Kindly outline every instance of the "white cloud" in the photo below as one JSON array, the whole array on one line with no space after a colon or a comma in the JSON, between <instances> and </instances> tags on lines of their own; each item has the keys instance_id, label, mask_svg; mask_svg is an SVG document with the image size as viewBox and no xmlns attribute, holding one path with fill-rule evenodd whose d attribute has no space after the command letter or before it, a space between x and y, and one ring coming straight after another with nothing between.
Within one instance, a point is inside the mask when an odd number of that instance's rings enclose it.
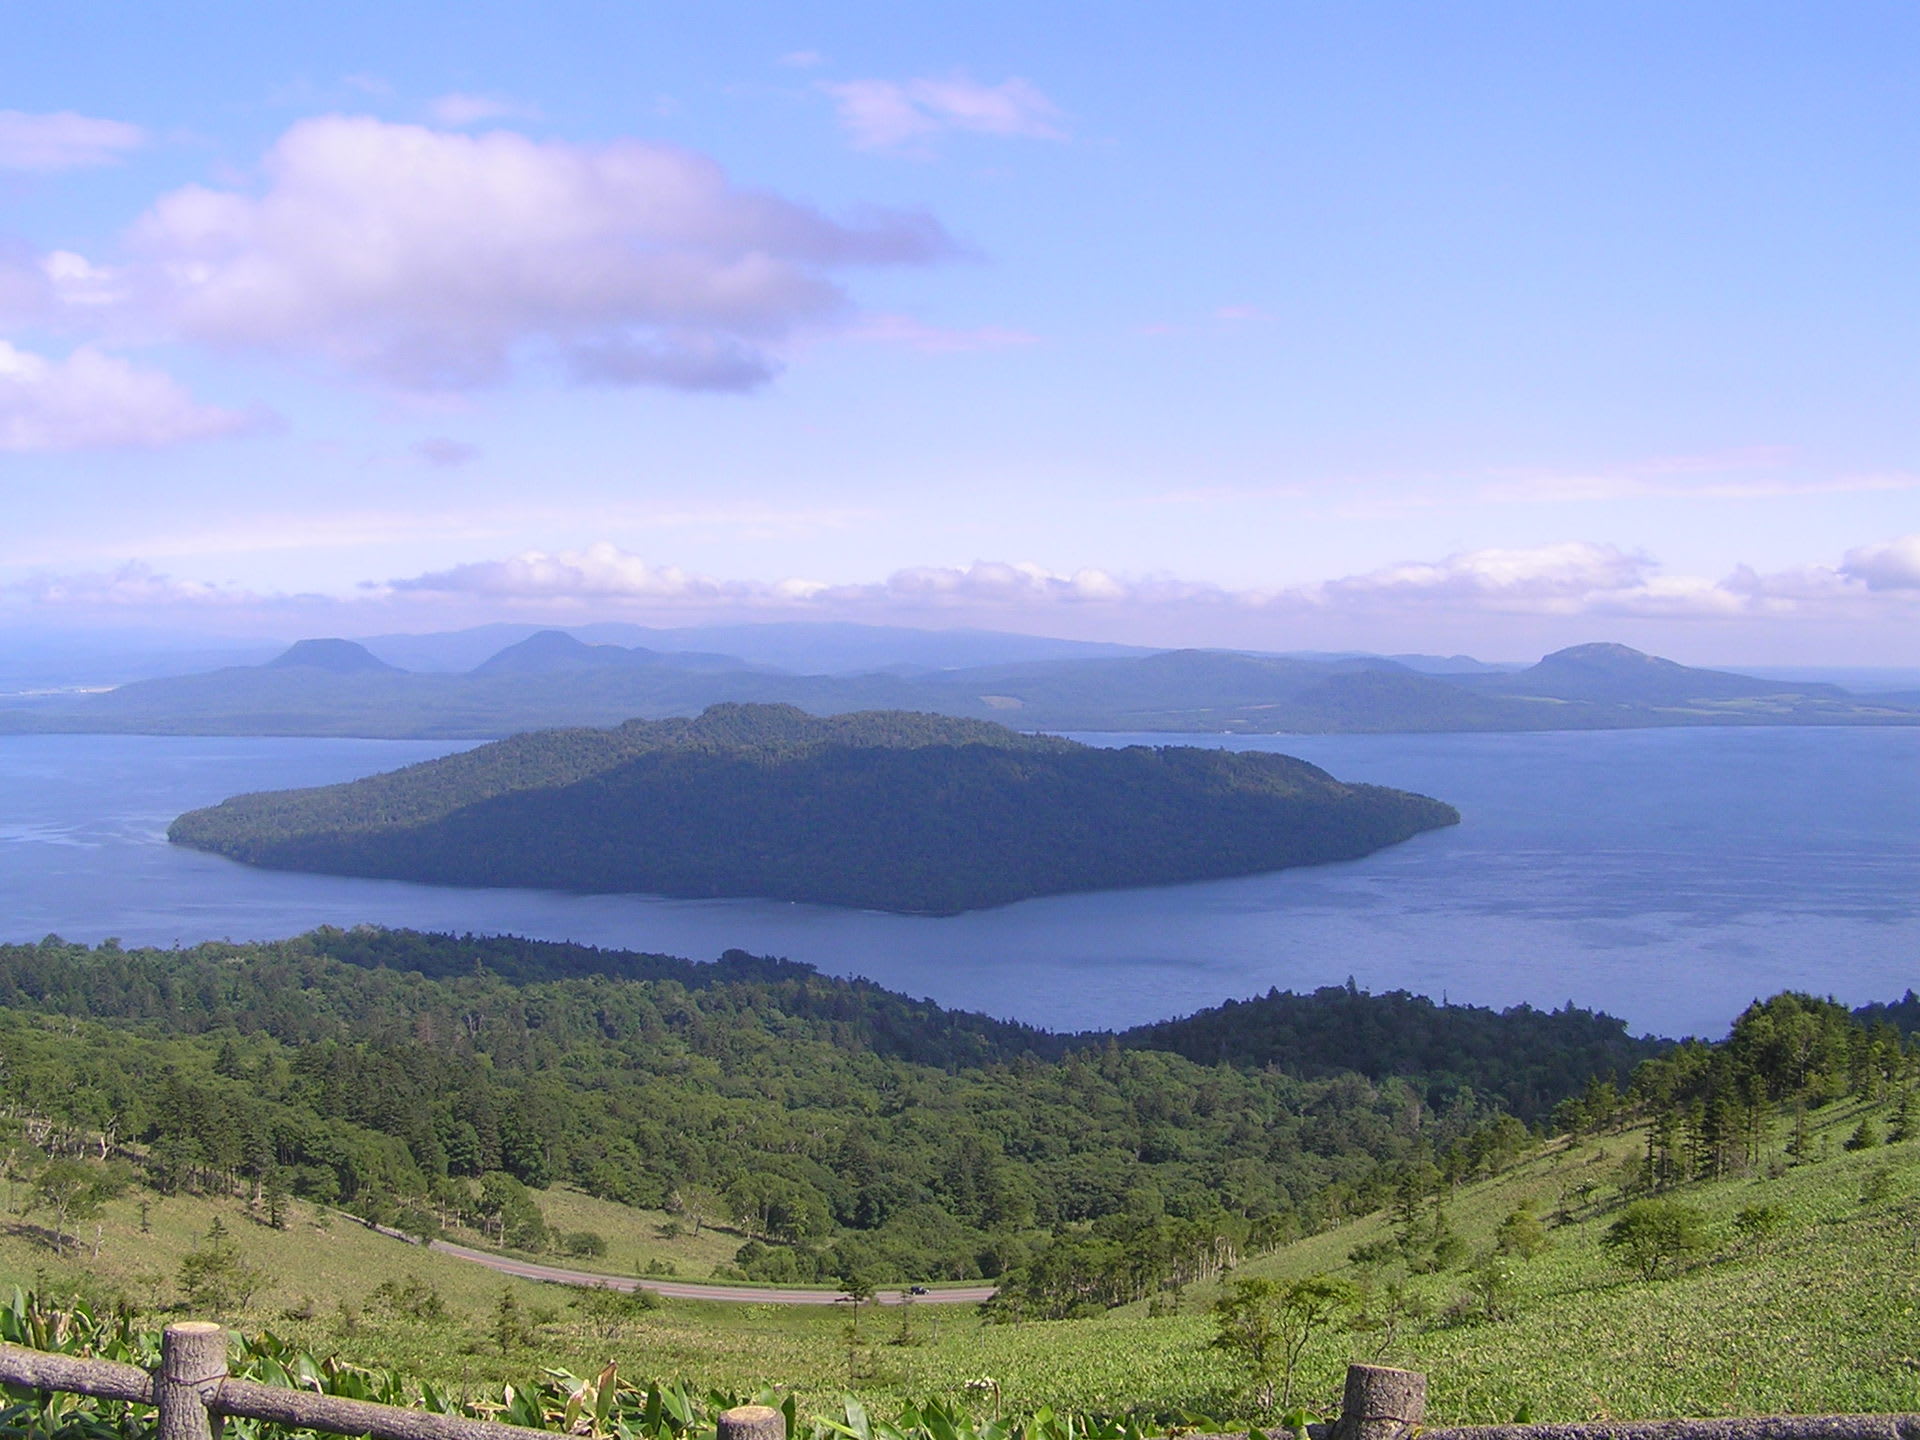
<instances>
[{"instance_id":1,"label":"white cloud","mask_svg":"<svg viewBox=\"0 0 1920 1440\"><path fill-rule=\"evenodd\" d=\"M122 277L112 269L94 265L83 256L63 249L39 254L19 242L0 240L0 331L26 326L94 319L125 299L126 292Z\"/></svg>"},{"instance_id":2,"label":"white cloud","mask_svg":"<svg viewBox=\"0 0 1920 1440\"><path fill-rule=\"evenodd\" d=\"M1086 567L1069 574L1057 574L1035 564L977 561L965 569L950 567L915 567L896 572L879 585L823 588L820 595L843 601L904 601L920 604L1042 605L1132 602L1140 600L1149 588L1164 591L1167 582L1128 582L1101 570Z\"/></svg>"},{"instance_id":3,"label":"white cloud","mask_svg":"<svg viewBox=\"0 0 1920 1440\"><path fill-rule=\"evenodd\" d=\"M1309 636L1339 648L1364 635L1369 649L1438 644L1462 648L1496 635L1528 636L1548 648L1606 635L1660 648L1686 630L1695 653L1739 633L1775 649L1795 633L1816 638L1841 622L1853 633L1908 634L1920 606L1920 536L1854 552L1843 567L1813 565L1764 575L1742 566L1720 580L1663 572L1649 558L1590 542L1471 552L1318 583L1239 589L1163 576L1130 576L1092 567L1061 573L1033 563L977 561L967 566L912 566L869 582L837 583L797 575L773 580L721 578L651 561L606 542L572 550L538 550L362 586L352 598L249 593L230 586L176 580L135 565L105 574L38 577L0 591L47 607L221 606L286 617L311 607L337 618L350 612L363 624L468 623L518 616L574 620L618 616L684 623L702 619L847 619L873 623L970 624L1171 644L1238 644L1270 649L1300 648ZM1847 570L1863 555L1909 568L1885 572L1900 584L1875 588Z\"/></svg>"},{"instance_id":4,"label":"white cloud","mask_svg":"<svg viewBox=\"0 0 1920 1440\"><path fill-rule=\"evenodd\" d=\"M745 599L768 589L748 583L727 584L688 574L675 567L657 567L610 544L599 543L578 551L546 552L532 549L507 559L463 564L446 570L388 582L393 591L475 595L497 599L572 600L622 599L655 601Z\"/></svg>"},{"instance_id":5,"label":"white cloud","mask_svg":"<svg viewBox=\"0 0 1920 1440\"><path fill-rule=\"evenodd\" d=\"M483 121L502 119L541 119L543 114L536 106L493 95L454 92L437 98L427 108L437 123L453 127L463 127Z\"/></svg>"},{"instance_id":6,"label":"white cloud","mask_svg":"<svg viewBox=\"0 0 1920 1440\"><path fill-rule=\"evenodd\" d=\"M258 417L196 403L179 383L159 371L140 368L116 356L83 346L62 360L51 360L0 341L0 451L23 452L161 446L233 433L257 423Z\"/></svg>"},{"instance_id":7,"label":"white cloud","mask_svg":"<svg viewBox=\"0 0 1920 1440\"><path fill-rule=\"evenodd\" d=\"M5 587L10 593L35 604L79 609L230 608L270 604L271 598L233 586L198 581L182 580L156 572L141 562L128 562L111 571L60 575L39 574Z\"/></svg>"},{"instance_id":8,"label":"white cloud","mask_svg":"<svg viewBox=\"0 0 1920 1440\"><path fill-rule=\"evenodd\" d=\"M943 79L927 77L900 82L870 79L824 84L820 88L834 99L841 124L858 147L868 149L898 149L946 132L1065 140L1060 109L1034 85L1016 76L992 86L958 75Z\"/></svg>"},{"instance_id":9,"label":"white cloud","mask_svg":"<svg viewBox=\"0 0 1920 1440\"><path fill-rule=\"evenodd\" d=\"M1427 614L1698 619L1719 619L1804 613L1850 603L1856 590L1832 570L1813 567L1783 575L1763 576L1744 565L1722 580L1662 573L1651 557L1592 542L1564 542L1523 549L1485 549L1454 554L1437 561L1405 563L1311 587L1298 593L1319 608L1355 614Z\"/></svg>"},{"instance_id":10,"label":"white cloud","mask_svg":"<svg viewBox=\"0 0 1920 1440\"><path fill-rule=\"evenodd\" d=\"M1163 576L1130 577L1091 567L1064 574L1033 564L978 560L967 567L923 566L901 569L876 582L834 584L801 577L772 581L718 579L648 562L609 543L574 551L528 551L509 559L479 562L387 583L391 591L484 597L499 600L879 615L933 612L1042 616L1067 610L1103 609L1129 615L1191 613L1419 620L1505 616L1556 618L1709 619L1858 616L1882 609L1857 577L1819 565L1764 576L1744 566L1722 579L1663 573L1651 558L1590 542L1566 542L1536 548L1466 551L1434 561L1411 561L1325 582L1239 589ZM1920 538L1913 543L1913 588L1920 589Z\"/></svg>"},{"instance_id":11,"label":"white cloud","mask_svg":"<svg viewBox=\"0 0 1920 1440\"><path fill-rule=\"evenodd\" d=\"M55 250L42 257L38 267L44 277L48 292L59 305L80 310L101 309L122 303L127 295L124 279L116 269L96 265L85 257L71 251Z\"/></svg>"},{"instance_id":12,"label":"white cloud","mask_svg":"<svg viewBox=\"0 0 1920 1440\"><path fill-rule=\"evenodd\" d=\"M1059 576L1037 565L979 561L968 567L914 567L898 571L878 583L837 585L796 577L773 581L721 580L651 563L613 545L601 542L581 550L548 552L533 549L507 559L469 563L441 571L387 582L392 591L472 595L500 599L555 601L619 601L709 605L719 602L756 607L861 607L895 604L918 606L1009 605L1130 601L1166 592L1170 582L1127 583L1094 568Z\"/></svg>"},{"instance_id":13,"label":"white cloud","mask_svg":"<svg viewBox=\"0 0 1920 1440\"><path fill-rule=\"evenodd\" d=\"M1808 565L1766 574L1742 564L1720 579L1662 572L1652 558L1589 542L1568 542L1521 550L1484 550L1460 553L1436 562L1413 562L1326 583L1298 592L1322 607L1372 613L1451 612L1464 615L1586 616L1659 619L1864 619L1906 612L1899 598L1876 596L1873 591L1920 590L1920 535L1850 551L1839 566Z\"/></svg>"},{"instance_id":14,"label":"white cloud","mask_svg":"<svg viewBox=\"0 0 1920 1440\"><path fill-rule=\"evenodd\" d=\"M1316 588L1319 596L1328 603L1463 603L1501 607L1554 607L1584 603L1599 594L1616 595L1645 585L1654 567L1649 558L1590 542L1568 542L1526 549L1487 549L1458 553L1437 561L1404 562L1365 574L1331 581Z\"/></svg>"},{"instance_id":15,"label":"white cloud","mask_svg":"<svg viewBox=\"0 0 1920 1440\"><path fill-rule=\"evenodd\" d=\"M261 194L192 186L164 195L138 223L131 241L145 262L149 303L189 338L222 345L321 355L350 370L414 389L464 388L501 379L526 348L544 348L577 380L742 391L767 381L778 367L774 347L798 326L835 319L850 308L833 274L852 266L929 263L953 250L939 224L922 214L880 211L846 223L777 196L734 186L714 162L690 152L631 140L595 147L532 140L506 131L467 135L335 115L295 124L267 154Z\"/></svg>"},{"instance_id":16,"label":"white cloud","mask_svg":"<svg viewBox=\"0 0 1920 1440\"><path fill-rule=\"evenodd\" d=\"M1886 543L1855 548L1847 552L1840 568L1841 573L1875 591L1920 591L1920 534L1911 534Z\"/></svg>"},{"instance_id":17,"label":"white cloud","mask_svg":"<svg viewBox=\"0 0 1920 1440\"><path fill-rule=\"evenodd\" d=\"M66 112L37 114L0 109L0 170L47 172L115 164L146 143L145 131L134 125Z\"/></svg>"}]
</instances>

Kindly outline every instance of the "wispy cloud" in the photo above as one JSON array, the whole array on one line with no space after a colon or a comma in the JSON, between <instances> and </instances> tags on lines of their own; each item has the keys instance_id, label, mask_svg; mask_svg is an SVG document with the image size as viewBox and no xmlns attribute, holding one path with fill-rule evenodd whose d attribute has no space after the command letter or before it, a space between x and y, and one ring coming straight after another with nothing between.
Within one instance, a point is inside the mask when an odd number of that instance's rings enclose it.
<instances>
[{"instance_id":1,"label":"wispy cloud","mask_svg":"<svg viewBox=\"0 0 1920 1440\"><path fill-rule=\"evenodd\" d=\"M501 560L475 562L388 582L391 591L470 595L494 599L588 601L613 599L651 601L746 599L770 592L749 582L721 582L670 566L658 566L604 542L576 551L547 552L533 549Z\"/></svg>"},{"instance_id":2,"label":"wispy cloud","mask_svg":"<svg viewBox=\"0 0 1920 1440\"><path fill-rule=\"evenodd\" d=\"M1126 506L1164 506L1207 507L1308 499L1314 494L1310 486L1292 483L1275 483L1264 485L1224 485L1183 487L1171 490L1119 498L1113 503Z\"/></svg>"},{"instance_id":3,"label":"wispy cloud","mask_svg":"<svg viewBox=\"0 0 1920 1440\"><path fill-rule=\"evenodd\" d=\"M135 531L122 527L65 544L60 552L67 562L115 563L124 557L206 564L210 556L225 561L252 556L411 544L460 544L483 553L503 547L530 532L573 529L596 523L615 532L730 542L781 542L836 532L873 519L876 511L854 507L782 507L753 503L701 505L642 503L543 504L524 500L498 504L473 503L436 486L437 504L378 506L278 508L150 523ZM44 549L0 526L0 567L52 564ZM359 591L383 588L385 582L358 584ZM392 464L394 457L379 457L369 464Z\"/></svg>"},{"instance_id":4,"label":"wispy cloud","mask_svg":"<svg viewBox=\"0 0 1920 1440\"><path fill-rule=\"evenodd\" d=\"M911 567L872 584L835 584L798 577L769 581L719 579L653 563L604 542L577 551L528 551L502 560L479 562L388 582L393 591L478 595L501 600L687 602L702 605L725 602L755 607L833 608L901 604L912 606L997 605L1110 602L1146 594L1154 582L1129 584L1095 568L1059 576L1038 565L980 561L968 567Z\"/></svg>"},{"instance_id":5,"label":"wispy cloud","mask_svg":"<svg viewBox=\"0 0 1920 1440\"><path fill-rule=\"evenodd\" d=\"M968 567L912 566L870 583L837 584L796 577L776 581L728 580L657 565L607 543L560 553L536 551L389 582L393 590L571 604L621 602L835 612L974 611L1044 612L1059 607L1106 607L1126 611L1196 609L1277 614L1430 617L1435 613L1555 617L1726 618L1826 613L1873 603L1869 590L1920 589L1920 536L1890 546L1850 553L1847 564L1763 575L1743 566L1721 579L1665 573L1651 557L1592 542L1571 541L1537 547L1464 551L1433 560L1410 561L1320 583L1237 589L1165 576L1131 577L1093 567L1062 574L1031 563L978 561Z\"/></svg>"},{"instance_id":6,"label":"wispy cloud","mask_svg":"<svg viewBox=\"0 0 1920 1440\"><path fill-rule=\"evenodd\" d=\"M1730 500L1920 489L1920 473L1886 472L1812 477L1787 473L1795 456L1783 447L1755 446L1704 454L1658 457L1628 464L1585 471L1519 469L1498 471L1474 492L1478 499L1496 503L1557 503L1604 502L1640 498Z\"/></svg>"},{"instance_id":7,"label":"wispy cloud","mask_svg":"<svg viewBox=\"0 0 1920 1440\"><path fill-rule=\"evenodd\" d=\"M62 359L49 359L0 341L0 451L33 452L163 446L233 434L265 423L265 416L200 404L180 385L161 371L138 367L115 355L83 346Z\"/></svg>"},{"instance_id":8,"label":"wispy cloud","mask_svg":"<svg viewBox=\"0 0 1920 1440\"><path fill-rule=\"evenodd\" d=\"M1896 470L1810 475L1792 452L1776 447L1751 447L1711 454L1659 458L1585 470L1555 470L1542 467L1501 469L1475 473L1380 476L1342 486L1343 498L1334 514L1349 520L1369 520L1435 510L1457 510L1465 506L1526 506L1608 504L1636 501L1719 503L1785 498L1920 491L1920 472Z\"/></svg>"},{"instance_id":9,"label":"wispy cloud","mask_svg":"<svg viewBox=\"0 0 1920 1440\"><path fill-rule=\"evenodd\" d=\"M841 125L857 148L877 150L915 149L938 135L957 132L992 136L1065 140L1068 136L1060 109L1033 84L1015 76L992 86L958 74L944 78L925 77L901 81L866 79L821 84L821 90L833 99Z\"/></svg>"},{"instance_id":10,"label":"wispy cloud","mask_svg":"<svg viewBox=\"0 0 1920 1440\"><path fill-rule=\"evenodd\" d=\"M117 163L147 143L146 134L140 127L116 121L84 116L73 112L33 113L0 109L0 170L51 172Z\"/></svg>"},{"instance_id":11,"label":"wispy cloud","mask_svg":"<svg viewBox=\"0 0 1920 1440\"><path fill-rule=\"evenodd\" d=\"M285 602L293 597L263 595L240 586L178 579L155 571L141 562L129 562L109 571L34 575L5 587L12 597L50 608L82 610L153 610L257 609Z\"/></svg>"},{"instance_id":12,"label":"wispy cloud","mask_svg":"<svg viewBox=\"0 0 1920 1440\"><path fill-rule=\"evenodd\" d=\"M1467 551L1316 583L1237 588L1161 575L1130 575L1095 567L1060 572L1036 564L981 560L965 566L915 566L866 582L834 582L797 575L773 580L727 578L649 559L610 543L555 550L535 549L360 586L348 597L260 594L230 585L176 579L139 564L75 575L43 573L0 589L0 600L47 609L257 609L264 618L314 612L313 623L462 623L513 616L571 621L615 616L687 623L702 619L847 619L873 623L968 624L1139 639L1150 632L1180 643L1246 643L1245 636L1265 636L1265 649L1299 644L1302 636L1368 635L1391 647L1419 634L1451 644L1496 633L1536 635L1562 644L1653 624L1670 637L1681 624L1724 636L1727 626L1874 623L1900 630L1920 615L1920 535L1854 550L1838 566L1814 565L1764 574L1742 565L1720 579L1668 572L1647 556L1592 542Z\"/></svg>"}]
</instances>

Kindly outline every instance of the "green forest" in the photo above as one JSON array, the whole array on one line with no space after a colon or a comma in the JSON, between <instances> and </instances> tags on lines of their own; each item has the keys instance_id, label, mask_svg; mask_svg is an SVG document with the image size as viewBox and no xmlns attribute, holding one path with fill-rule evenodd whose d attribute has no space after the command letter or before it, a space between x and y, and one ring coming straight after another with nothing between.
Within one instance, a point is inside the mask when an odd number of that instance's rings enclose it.
<instances>
[{"instance_id":1,"label":"green forest","mask_svg":"<svg viewBox=\"0 0 1920 1440\"><path fill-rule=\"evenodd\" d=\"M718 705L694 720L632 721L610 730L540 731L345 785L238 797L179 817L168 834L174 842L275 868L469 885L651 893L688 897L757 896L939 915L1046 894L1225 877L1361 856L1459 819L1448 804L1384 787L1346 784L1292 757L1189 747L1105 749L971 721L905 712L872 712L819 719L787 706Z\"/></svg>"},{"instance_id":2,"label":"green forest","mask_svg":"<svg viewBox=\"0 0 1920 1440\"><path fill-rule=\"evenodd\" d=\"M1525 1142L1526 1128L1485 1098L1513 1079L1506 1048L1496 1043L1437 1087L1412 1076L1297 1075L1269 1066L1208 1065L1108 1037L1056 1037L740 954L709 966L532 943L365 930L323 932L277 944L133 952L58 943L0 948L0 1092L13 1116L67 1137L108 1134L139 1146L141 1171L160 1188L291 1194L422 1231L457 1222L493 1227L504 1241L537 1250L549 1243L525 1194L561 1181L623 1204L724 1221L744 1233L737 1273L763 1280L833 1280L852 1274L932 1280L1006 1276L1078 1225L1125 1227L1125 1244L1171 1275L1221 1244L1267 1244L1378 1201L1410 1158L1435 1156L1461 1176L1486 1170ZM1584 1028L1594 1017L1517 1012L1510 1028ZM1577 1059L1565 1074L1528 1080L1572 1094L1595 1074Z\"/></svg>"},{"instance_id":3,"label":"green forest","mask_svg":"<svg viewBox=\"0 0 1920 1440\"><path fill-rule=\"evenodd\" d=\"M18 1138L52 1155L128 1146L122 1158L158 1189L300 1196L423 1233L461 1223L531 1251L555 1245L529 1196L561 1181L594 1197L731 1225L745 1238L727 1273L770 1281L1003 1279L1009 1304L1058 1315L1129 1299L1388 1202L1411 1172L1449 1186L1496 1171L1528 1147L1533 1128L1606 1123L1635 1108L1661 1116L1648 1162L1663 1176L1725 1167L1775 1113L1893 1082L1908 1061L1901 1027L1914 1003L1863 1020L1830 1003L1785 996L1753 1009L1723 1045L1633 1040L1618 1021L1581 1010L1496 1012L1341 987L1238 1004L1125 1034L1051 1035L734 951L712 964L523 940L462 938L362 928L261 944L132 951L59 942L0 947L0 1096Z\"/></svg>"}]
</instances>

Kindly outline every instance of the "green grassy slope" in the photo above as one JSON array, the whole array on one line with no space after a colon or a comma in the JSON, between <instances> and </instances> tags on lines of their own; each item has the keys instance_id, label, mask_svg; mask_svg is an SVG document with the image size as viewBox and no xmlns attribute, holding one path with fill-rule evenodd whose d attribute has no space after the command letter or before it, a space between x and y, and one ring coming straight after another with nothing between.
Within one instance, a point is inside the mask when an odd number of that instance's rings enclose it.
<instances>
[{"instance_id":1,"label":"green grassy slope","mask_svg":"<svg viewBox=\"0 0 1920 1440\"><path fill-rule=\"evenodd\" d=\"M1429 1372L1434 1423L1499 1422L1528 1410L1536 1420L1920 1409L1920 1143L1909 1141L1849 1153L1843 1143L1870 1108L1845 1102L1814 1113L1808 1161L1784 1165L1776 1140L1758 1172L1670 1192L1710 1216L1714 1240L1697 1265L1650 1283L1612 1263L1600 1240L1619 1215L1621 1163L1642 1153L1643 1131L1554 1143L1508 1173L1457 1192L1445 1213L1467 1248L1466 1266L1412 1276L1398 1265L1356 1270L1349 1252L1389 1233L1385 1215L1368 1216L1247 1263L1237 1274L1292 1278L1327 1270L1364 1283L1376 1328L1332 1332L1310 1347L1299 1392L1314 1406L1332 1407L1348 1360L1383 1360ZM1196 1407L1227 1416L1247 1409L1234 1368L1207 1345L1215 1286L1193 1286L1170 1315L1135 1306L1088 1320L986 1326L972 1312L868 1310L853 1337L844 1312L675 1302L620 1316L594 1315L561 1288L533 1286L382 1238L343 1218L322 1219L302 1204L284 1233L251 1222L238 1204L175 1196L152 1207L148 1235L130 1198L112 1202L98 1224L80 1227L81 1252L58 1260L38 1236L34 1217L0 1216L0 1280L118 1295L149 1309L178 1303L177 1265L218 1213L247 1257L270 1277L243 1312L223 1317L288 1333L310 1347L474 1386L556 1364L579 1372L613 1357L628 1376L672 1376L743 1389L772 1381L794 1388L816 1408L845 1388L881 1401L942 1395L982 1402L968 1382L991 1378L1009 1409L1048 1404L1114 1411ZM661 1218L558 1193L544 1198L552 1220L608 1233L611 1263L669 1254L693 1274L718 1237L660 1239ZM1548 1225L1545 1249L1513 1264L1505 1319L1476 1316L1471 1262L1491 1246L1502 1218L1530 1200ZM492 1333L501 1294L513 1293L532 1326L525 1341L502 1353ZM444 1313L423 1319L379 1293L383 1283L411 1281L438 1294ZM1735 1239L1733 1216L1755 1204L1781 1207L1780 1230L1760 1242ZM1396 1283L1426 1315L1377 1328Z\"/></svg>"},{"instance_id":2,"label":"green grassy slope","mask_svg":"<svg viewBox=\"0 0 1920 1440\"><path fill-rule=\"evenodd\" d=\"M1787 1165L1776 1140L1766 1166L1753 1174L1680 1187L1667 1194L1706 1213L1713 1229L1709 1253L1683 1273L1648 1282L1609 1258L1600 1241L1621 1213L1620 1170L1645 1151L1645 1131L1556 1143L1514 1170L1461 1192L1446 1210L1474 1260L1492 1249L1498 1224L1520 1204L1531 1201L1547 1226L1547 1246L1531 1259L1513 1261L1508 1318L1492 1321L1448 1309L1474 1310L1468 1269L1415 1277L1392 1265L1368 1274L1347 1263L1351 1251L1390 1232L1378 1214L1299 1243L1246 1269L1286 1277L1331 1270L1372 1285L1374 1313L1384 1313L1386 1287L1398 1282L1433 1311L1428 1319L1323 1347L1309 1393L1334 1397L1345 1359L1380 1359L1430 1374L1432 1419L1447 1423L1498 1423L1529 1409L1536 1420L1920 1410L1920 1143L1912 1141L1849 1153L1843 1143L1871 1107L1838 1103L1814 1115L1813 1160ZM1759 1242L1738 1240L1732 1221L1743 1208L1772 1205L1784 1212L1779 1232ZM1567 1193L1585 1183L1599 1187L1584 1205Z\"/></svg>"}]
</instances>

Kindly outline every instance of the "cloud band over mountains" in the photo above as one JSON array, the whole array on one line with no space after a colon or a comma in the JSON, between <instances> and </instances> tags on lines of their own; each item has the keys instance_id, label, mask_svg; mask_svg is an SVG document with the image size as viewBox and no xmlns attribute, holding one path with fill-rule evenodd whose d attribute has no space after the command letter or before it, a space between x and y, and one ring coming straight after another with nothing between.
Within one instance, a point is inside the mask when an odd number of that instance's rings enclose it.
<instances>
[{"instance_id":1,"label":"cloud band over mountains","mask_svg":"<svg viewBox=\"0 0 1920 1440\"><path fill-rule=\"evenodd\" d=\"M7 608L49 613L218 616L315 629L398 623L452 624L513 617L574 624L597 618L648 618L671 624L725 619L772 621L837 619L882 624L973 624L1118 638L1158 635L1157 643L1203 645L1301 646L1344 633L1370 636L1381 646L1445 643L1471 648L1507 624L1510 633L1584 638L1619 625L1656 622L1664 635L1689 621L1717 631L1742 622L1910 622L1920 610L1920 534L1849 551L1839 564L1763 574L1744 566L1719 580L1664 573L1651 557L1581 540L1526 549L1482 549L1314 583L1239 589L1163 576L1131 577L1091 568L1061 574L1033 564L979 561L967 566L918 566L865 583L720 578L650 561L605 542L574 550L538 550L360 586L352 596L262 594L237 586L176 579L135 563L92 574L38 575L0 591Z\"/></svg>"},{"instance_id":2,"label":"cloud band over mountains","mask_svg":"<svg viewBox=\"0 0 1920 1440\"><path fill-rule=\"evenodd\" d=\"M1773 616L1871 604L1883 592L1920 591L1920 535L1849 551L1840 565L1761 575L1744 566L1720 580L1665 574L1651 557L1598 543L1575 541L1524 549L1481 549L1312 584L1240 589L1163 577L1128 578L1090 567L1060 575L1037 565L980 560L967 567L922 566L903 569L871 584L835 584L792 578L772 582L718 579L656 565L607 543L570 551L529 551L503 559L470 563L387 583L394 593L473 597L554 605L626 603L699 607L718 605L785 610L1048 610L1066 607L1108 607L1127 610L1195 609L1388 614L1405 611L1659 618Z\"/></svg>"}]
</instances>

